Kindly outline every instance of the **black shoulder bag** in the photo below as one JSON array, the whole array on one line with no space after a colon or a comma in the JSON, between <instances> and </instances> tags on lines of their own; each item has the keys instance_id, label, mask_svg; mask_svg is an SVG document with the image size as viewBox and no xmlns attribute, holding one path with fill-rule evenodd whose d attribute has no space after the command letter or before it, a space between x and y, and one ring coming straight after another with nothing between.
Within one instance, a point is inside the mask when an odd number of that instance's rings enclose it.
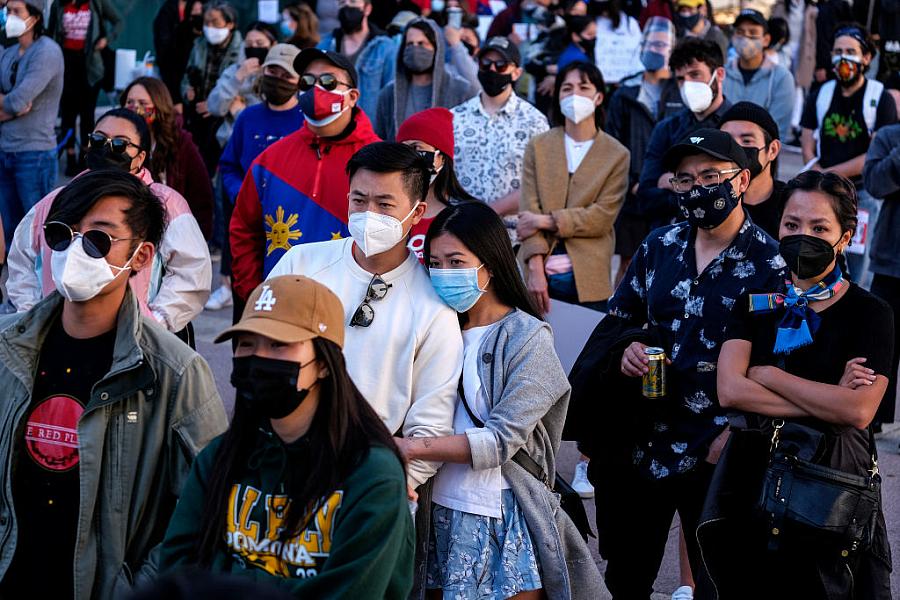
<instances>
[{"instance_id":1,"label":"black shoulder bag","mask_svg":"<svg viewBox=\"0 0 900 600\"><path fill-rule=\"evenodd\" d=\"M567 482L557 473L553 484L541 467L521 448L513 455L512 460L543 484L552 492L559 494L561 507L570 518L585 541L590 537L596 537L592 530L581 498L568 482ZM461 375L458 386L458 394L469 417L478 428L484 428L484 422L478 418L467 402L463 387L463 381Z\"/></svg>"},{"instance_id":2,"label":"black shoulder bag","mask_svg":"<svg viewBox=\"0 0 900 600\"><path fill-rule=\"evenodd\" d=\"M880 500L881 477L878 470L876 446L871 426L868 430L871 467L866 476L858 476L812 462L814 451L810 453L803 443L793 448L784 440L798 437L810 439L812 429L796 423L787 423L779 419L775 423L768 466L757 506L767 518L769 530L769 550L778 550L781 539L793 532L818 542L829 543L841 548L842 557L854 552L871 547Z\"/></svg>"}]
</instances>

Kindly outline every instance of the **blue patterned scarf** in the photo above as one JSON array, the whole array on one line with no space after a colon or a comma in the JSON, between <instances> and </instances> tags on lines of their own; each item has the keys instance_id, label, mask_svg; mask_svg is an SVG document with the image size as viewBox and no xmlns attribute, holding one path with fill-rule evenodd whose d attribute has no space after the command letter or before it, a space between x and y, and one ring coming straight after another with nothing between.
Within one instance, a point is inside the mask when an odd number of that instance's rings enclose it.
<instances>
[{"instance_id":1,"label":"blue patterned scarf","mask_svg":"<svg viewBox=\"0 0 900 600\"><path fill-rule=\"evenodd\" d=\"M839 267L835 265L834 269L828 275L815 285L804 291L788 282L788 293L750 294L750 312L764 313L784 308L786 312L778 326L774 350L774 354L787 354L796 349L811 344L820 324L821 318L809 305L813 302L827 300L831 298L847 285Z\"/></svg>"}]
</instances>

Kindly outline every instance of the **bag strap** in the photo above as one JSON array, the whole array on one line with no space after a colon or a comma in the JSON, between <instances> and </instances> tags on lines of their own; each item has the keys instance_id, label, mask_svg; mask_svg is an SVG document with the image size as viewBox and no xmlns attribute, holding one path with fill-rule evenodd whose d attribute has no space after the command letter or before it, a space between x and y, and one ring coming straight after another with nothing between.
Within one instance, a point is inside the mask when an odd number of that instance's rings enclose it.
<instances>
[{"instance_id":1,"label":"bag strap","mask_svg":"<svg viewBox=\"0 0 900 600\"><path fill-rule=\"evenodd\" d=\"M517 463L525 470L552 491L553 488L548 477L541 467L521 448L515 454L512 458L512 461ZM484 423L474 412L470 406L465 395L462 376L461 375L458 386L458 393L464 407L469 417L476 426L480 428L484 428Z\"/></svg>"}]
</instances>

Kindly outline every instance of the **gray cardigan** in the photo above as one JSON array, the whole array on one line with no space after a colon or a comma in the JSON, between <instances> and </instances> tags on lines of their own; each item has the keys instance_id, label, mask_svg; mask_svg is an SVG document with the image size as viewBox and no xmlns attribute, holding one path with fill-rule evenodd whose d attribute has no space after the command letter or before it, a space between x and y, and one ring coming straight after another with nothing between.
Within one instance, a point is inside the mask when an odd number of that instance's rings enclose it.
<instances>
[{"instance_id":1,"label":"gray cardigan","mask_svg":"<svg viewBox=\"0 0 900 600\"><path fill-rule=\"evenodd\" d=\"M0 124L0 152L49 151L55 149L57 142L54 128L63 86L63 56L59 45L48 36L42 35L19 57L20 46L16 44L4 50L0 49L0 91L6 94L1 108L9 114L20 114L31 103L31 109L26 113ZM13 67L17 62L15 84L12 84ZM7 232L7 236L11 237L13 232Z\"/></svg>"},{"instance_id":2,"label":"gray cardigan","mask_svg":"<svg viewBox=\"0 0 900 600\"><path fill-rule=\"evenodd\" d=\"M900 278L900 203L900 124L895 124L880 129L872 141L867 154L863 175L865 190L876 198L883 198L884 202L872 235L869 252L870 260L870 269L873 273Z\"/></svg>"},{"instance_id":3,"label":"gray cardigan","mask_svg":"<svg viewBox=\"0 0 900 600\"><path fill-rule=\"evenodd\" d=\"M596 598L602 587L602 578L587 545L566 513L560 509L558 496L511 459L521 447L551 478L556 472L555 458L559 447L569 401L570 387L565 373L554 350L550 326L519 310L513 310L482 341L480 349L479 376L491 411L483 428L473 428L466 432L471 449L473 468L477 470L500 467L524 514L541 565L542 581L547 597L556 600Z\"/></svg>"}]
</instances>

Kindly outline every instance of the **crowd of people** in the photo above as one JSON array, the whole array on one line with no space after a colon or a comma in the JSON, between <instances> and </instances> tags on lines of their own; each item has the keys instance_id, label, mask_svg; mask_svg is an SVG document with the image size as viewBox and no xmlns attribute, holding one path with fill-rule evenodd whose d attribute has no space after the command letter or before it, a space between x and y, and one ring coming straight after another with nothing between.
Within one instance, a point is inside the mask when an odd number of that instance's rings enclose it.
<instances>
[{"instance_id":1,"label":"crowd of people","mask_svg":"<svg viewBox=\"0 0 900 600\"><path fill-rule=\"evenodd\" d=\"M589 599L605 586L615 600L650 599L676 514L680 525L680 581L672 600L756 598L890 599L891 552L882 507L875 435L894 419L900 346L900 98L900 5L886 0L778 0L771 8L718 15L704 0L511 0L502 12L483 0L327 0L280 3L279 22L247 21L228 0L165 0L152 24L157 68L114 91L111 56L126 17L112 0L0 0L0 272L6 277L0 315L0 537L0 596L17 597L40 581L42 593L59 598L249 597ZM567 374L547 317L566 304L601 318ZM197 351L193 323L202 312L229 309L233 323L214 340L232 343L232 371L215 374ZM580 457L570 486L557 474L561 441L576 441ZM592 556L581 500L593 498L603 575ZM794 177L778 177L786 151L804 164ZM236 390L230 415L215 385L226 381Z\"/></svg>"}]
</instances>

